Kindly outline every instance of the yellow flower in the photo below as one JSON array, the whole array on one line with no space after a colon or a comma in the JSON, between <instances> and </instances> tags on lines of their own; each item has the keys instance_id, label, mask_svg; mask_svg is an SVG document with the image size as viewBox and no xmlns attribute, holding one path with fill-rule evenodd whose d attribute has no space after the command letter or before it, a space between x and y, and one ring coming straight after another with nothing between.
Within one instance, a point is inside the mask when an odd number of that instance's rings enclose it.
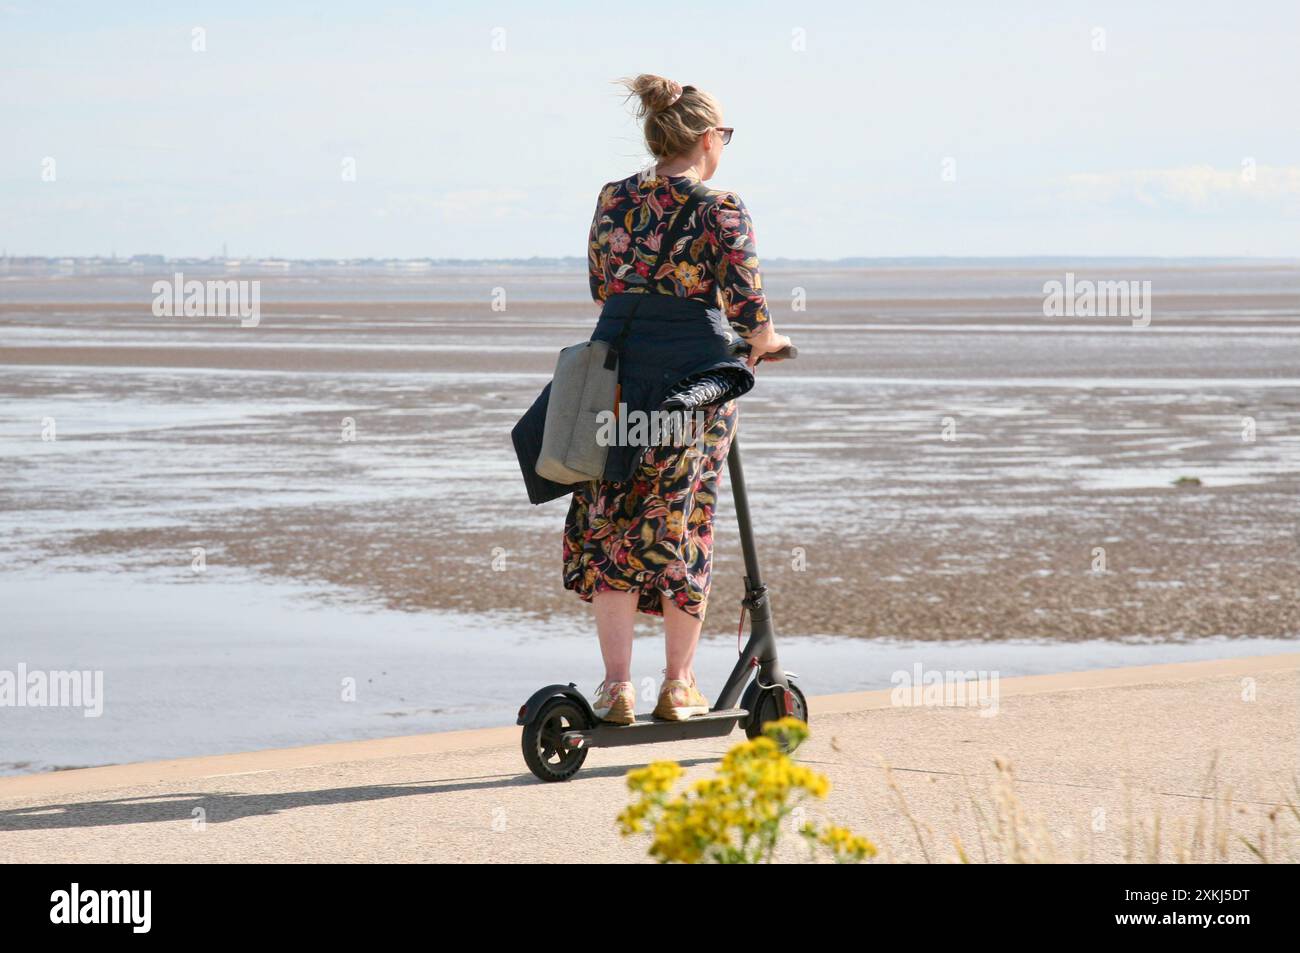
<instances>
[{"instance_id":1,"label":"yellow flower","mask_svg":"<svg viewBox=\"0 0 1300 953\"><path fill-rule=\"evenodd\" d=\"M692 289L698 285L700 280L701 269L684 261L678 263L674 271L674 278L688 290Z\"/></svg>"},{"instance_id":2,"label":"yellow flower","mask_svg":"<svg viewBox=\"0 0 1300 953\"><path fill-rule=\"evenodd\" d=\"M763 736L734 746L722 759L714 777L694 782L684 793L665 800L683 770L673 761L660 761L627 773L628 788L641 791L642 799L617 817L623 834L651 831L650 855L663 862L758 862L766 857L784 828L782 821L794 809L789 798L800 791L824 798L830 781L805 766L792 762L782 749L783 744L796 744L808 736L807 724L790 716L767 725ZM875 845L844 828L831 825L819 833L815 824L806 821L797 832L831 849L837 862L857 862L876 853Z\"/></svg>"}]
</instances>

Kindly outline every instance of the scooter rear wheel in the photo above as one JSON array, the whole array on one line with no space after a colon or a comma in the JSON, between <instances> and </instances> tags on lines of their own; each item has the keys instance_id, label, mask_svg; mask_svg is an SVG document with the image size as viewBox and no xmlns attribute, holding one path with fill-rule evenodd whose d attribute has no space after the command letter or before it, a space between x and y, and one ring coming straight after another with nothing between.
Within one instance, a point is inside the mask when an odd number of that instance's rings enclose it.
<instances>
[{"instance_id":1,"label":"scooter rear wheel","mask_svg":"<svg viewBox=\"0 0 1300 953\"><path fill-rule=\"evenodd\" d=\"M775 692L781 691L780 687L763 690L760 695L746 727L746 735L751 740L762 735L763 725L781 718L779 700ZM808 723L808 713L806 700L799 686L790 680L789 684L794 700L794 709L790 714L803 722ZM792 753L799 745L792 745L785 739L779 742L779 749L786 754Z\"/></svg>"},{"instance_id":2,"label":"scooter rear wheel","mask_svg":"<svg viewBox=\"0 0 1300 953\"><path fill-rule=\"evenodd\" d=\"M572 699L558 697L548 701L543 705L536 718L523 727L522 748L524 759L532 773L542 781L563 781L572 777L581 767L587 756L587 748L565 748L561 743L562 734L569 730L590 728L586 714Z\"/></svg>"}]
</instances>

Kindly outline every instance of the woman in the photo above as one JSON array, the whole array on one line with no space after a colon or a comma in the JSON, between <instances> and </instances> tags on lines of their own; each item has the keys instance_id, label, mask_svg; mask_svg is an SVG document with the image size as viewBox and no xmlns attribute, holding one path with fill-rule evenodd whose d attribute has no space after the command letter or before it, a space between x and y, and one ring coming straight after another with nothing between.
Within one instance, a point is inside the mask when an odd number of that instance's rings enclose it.
<instances>
[{"instance_id":1,"label":"woman","mask_svg":"<svg viewBox=\"0 0 1300 953\"><path fill-rule=\"evenodd\" d=\"M710 710L696 683L692 665L710 591L713 512L728 450L737 426L735 398L707 406L702 438L685 445L647 446L630 480L582 483L573 493L564 532L564 584L593 606L606 673L592 706L602 720L624 724L634 723L636 695L629 673L636 611L663 617L666 637L666 675L653 715L678 721ZM672 216L697 184L712 177L731 135L716 101L704 91L645 73L623 83L639 100L647 148L658 161L655 168L603 186L588 236L589 279L593 298L604 305L611 295L645 292L681 296L715 309L751 347L747 364L751 371L760 357L788 346L789 339L775 332L761 284L752 221L735 192L707 190L657 273L650 275Z\"/></svg>"}]
</instances>

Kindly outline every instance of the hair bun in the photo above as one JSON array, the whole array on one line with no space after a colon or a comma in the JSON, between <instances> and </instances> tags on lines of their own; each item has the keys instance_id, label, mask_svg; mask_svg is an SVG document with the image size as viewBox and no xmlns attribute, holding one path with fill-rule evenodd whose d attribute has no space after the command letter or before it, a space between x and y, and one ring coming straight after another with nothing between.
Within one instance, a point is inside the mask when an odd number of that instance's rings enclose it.
<instances>
[{"instance_id":1,"label":"hair bun","mask_svg":"<svg viewBox=\"0 0 1300 953\"><path fill-rule=\"evenodd\" d=\"M636 117L642 119L647 148L658 160L690 153L703 134L722 121L720 107L712 96L695 86L681 83L653 74L639 74L616 79L615 83L626 88L625 102L635 96L638 100Z\"/></svg>"},{"instance_id":2,"label":"hair bun","mask_svg":"<svg viewBox=\"0 0 1300 953\"><path fill-rule=\"evenodd\" d=\"M638 111L638 117L662 112L677 102L687 88L678 82L653 74L641 74L633 78L620 81L641 101Z\"/></svg>"}]
</instances>

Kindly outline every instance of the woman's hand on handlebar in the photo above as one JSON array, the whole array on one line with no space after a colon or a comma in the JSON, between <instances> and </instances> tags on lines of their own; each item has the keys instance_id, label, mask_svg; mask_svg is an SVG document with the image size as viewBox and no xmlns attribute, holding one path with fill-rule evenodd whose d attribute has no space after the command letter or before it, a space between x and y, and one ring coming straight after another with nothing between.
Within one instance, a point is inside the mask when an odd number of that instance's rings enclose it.
<instances>
[{"instance_id":1,"label":"woman's hand on handlebar","mask_svg":"<svg viewBox=\"0 0 1300 953\"><path fill-rule=\"evenodd\" d=\"M785 358L775 356L775 352L781 351L792 343L788 337L775 332L773 325L769 322L764 325L762 331L750 337L746 341L750 348L747 360L748 367L753 370L760 358L771 361L779 361Z\"/></svg>"}]
</instances>

